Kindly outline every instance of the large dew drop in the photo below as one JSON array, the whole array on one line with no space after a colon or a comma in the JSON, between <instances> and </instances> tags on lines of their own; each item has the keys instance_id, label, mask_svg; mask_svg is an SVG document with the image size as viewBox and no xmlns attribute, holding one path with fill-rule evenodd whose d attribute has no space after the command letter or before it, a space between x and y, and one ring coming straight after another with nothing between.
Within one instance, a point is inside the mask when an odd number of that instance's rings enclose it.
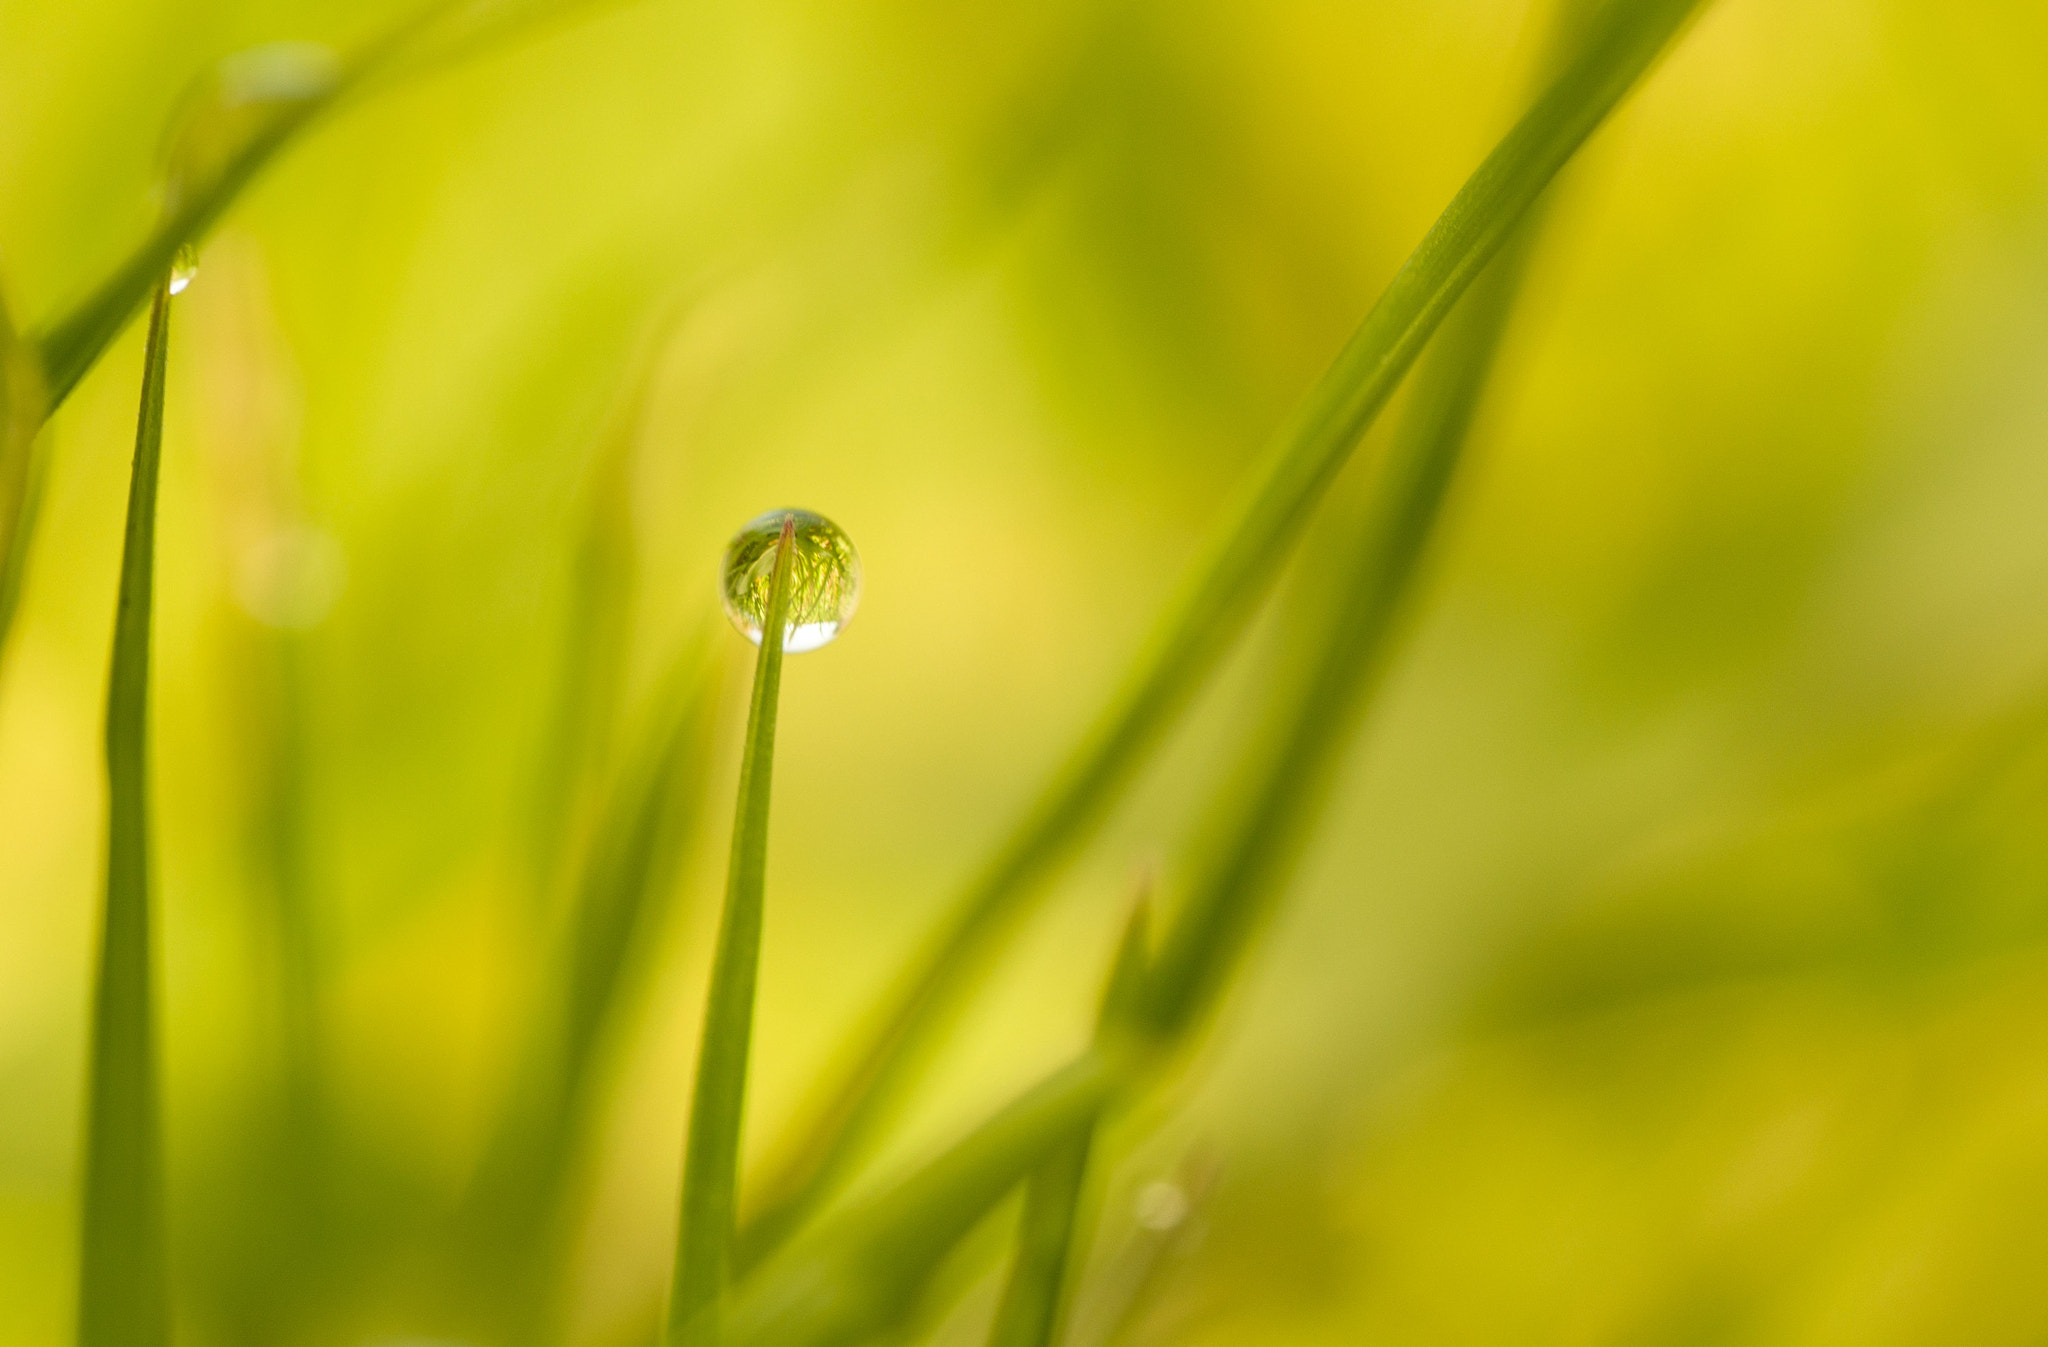
<instances>
[{"instance_id":1,"label":"large dew drop","mask_svg":"<svg viewBox=\"0 0 2048 1347\"><path fill-rule=\"evenodd\" d=\"M794 521L784 650L790 654L813 650L832 641L852 617L859 599L861 572L859 559L848 536L827 518L804 510L772 510L747 523L730 541L724 555L721 590L725 610L736 627L754 644L761 643L778 545L786 521Z\"/></svg>"}]
</instances>

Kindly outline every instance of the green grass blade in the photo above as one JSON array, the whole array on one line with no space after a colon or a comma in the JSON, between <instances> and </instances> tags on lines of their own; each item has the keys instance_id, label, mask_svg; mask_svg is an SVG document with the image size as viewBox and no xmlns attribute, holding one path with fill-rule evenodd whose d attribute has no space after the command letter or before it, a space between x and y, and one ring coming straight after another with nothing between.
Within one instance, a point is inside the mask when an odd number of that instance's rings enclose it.
<instances>
[{"instance_id":1,"label":"green grass blade","mask_svg":"<svg viewBox=\"0 0 2048 1347\"><path fill-rule=\"evenodd\" d=\"M1172 1038L1209 1005L1272 896L1284 882L1309 823L1391 653L1398 622L1463 457L1472 424L1512 315L1546 210L1540 201L1448 320L1417 376L1415 391L1351 547L1342 596L1323 624L1329 638L1299 687L1281 688L1273 732L1253 737L1250 757L1216 803L1206 836L1225 838L1164 942L1145 989L1144 1017L1151 1032ZM1584 41L1588 0L1566 0L1557 17L1549 64L1556 66Z\"/></svg>"},{"instance_id":2,"label":"green grass blade","mask_svg":"<svg viewBox=\"0 0 2048 1347\"><path fill-rule=\"evenodd\" d=\"M570 599L555 700L534 793L529 838L536 894L545 894L553 884L579 820L578 791L610 765L630 641L630 615L638 562L632 506L634 454L666 353L686 306L672 300L646 331L631 359L619 393L603 426L588 469L573 562Z\"/></svg>"},{"instance_id":3,"label":"green grass blade","mask_svg":"<svg viewBox=\"0 0 2048 1347\"><path fill-rule=\"evenodd\" d=\"M1055 1339L1063 1314L1069 1268L1076 1262L1074 1246L1095 1132L1091 1127L1053 1152L1030 1176L1018 1228L1016 1256L989 1337L990 1347L1046 1347ZM1133 910L1119 944L1098 1015L1098 1033L1120 1033L1140 999L1149 929L1149 904L1142 899Z\"/></svg>"},{"instance_id":4,"label":"green grass blade","mask_svg":"<svg viewBox=\"0 0 2048 1347\"><path fill-rule=\"evenodd\" d=\"M902 1320L938 1259L1023 1178L1088 1127L1137 1067L1137 1062L1097 1045L1047 1077L909 1177L782 1250L737 1289L724 1313L724 1341L731 1347L823 1347L862 1340Z\"/></svg>"},{"instance_id":5,"label":"green grass blade","mask_svg":"<svg viewBox=\"0 0 2048 1347\"><path fill-rule=\"evenodd\" d=\"M1016 1256L988 1340L990 1347L1045 1347L1053 1341L1060 1317L1080 1205L1094 1138L1093 1127L1061 1146L1030 1175L1019 1222Z\"/></svg>"},{"instance_id":6,"label":"green grass blade","mask_svg":"<svg viewBox=\"0 0 2048 1347\"><path fill-rule=\"evenodd\" d=\"M1095 1347L1114 1347L1131 1340L1144 1327L1147 1315L1167 1286L1170 1268L1200 1239L1205 1225L1201 1214L1216 1181L1216 1163L1196 1152L1183 1159L1173 1180L1187 1206L1180 1219L1162 1229L1141 1224L1128 1234L1120 1247L1104 1257L1098 1283L1084 1316L1077 1315L1073 1327L1074 1340Z\"/></svg>"},{"instance_id":7,"label":"green grass blade","mask_svg":"<svg viewBox=\"0 0 2048 1347\"><path fill-rule=\"evenodd\" d=\"M1049 1249L1055 1208L1065 1196L1054 1171L1090 1132L1098 1115L1139 1082L1164 1051L1187 1041L1243 948L1256 897L1268 893L1343 740L1342 730L1383 659L1387 635L1447 491L1514 300L1529 243L1524 232L1465 301L1425 372L1355 549L1351 580L1303 694L1283 696L1292 723L1269 770L1249 774L1256 788L1224 799L1230 839L1152 958L1143 960L1144 937L1127 930L1101 1016L1102 1036L1083 1058L1035 1088L908 1182L774 1259L743 1289L734 1342L829 1344L852 1341L885 1326L914 1293L920 1272L1018 1179L1030 1176L1026 1221L1035 1198ZM993 1341L1042 1327L1043 1305L1011 1312L1007 1289ZM1022 1117L1040 1129L1023 1136Z\"/></svg>"},{"instance_id":8,"label":"green grass blade","mask_svg":"<svg viewBox=\"0 0 2048 1347\"><path fill-rule=\"evenodd\" d=\"M4 655L25 572L27 546L41 502L43 456L36 453L37 432L43 417L43 391L40 365L32 348L18 336L4 305L0 305L0 657Z\"/></svg>"},{"instance_id":9,"label":"green grass blade","mask_svg":"<svg viewBox=\"0 0 2048 1347\"><path fill-rule=\"evenodd\" d=\"M691 648L656 714L658 729L649 736L655 750L627 770L600 832L575 914L563 1040L559 1056L560 1092L571 1108L591 1087L591 1072L600 1040L622 997L638 934L643 934L651 905L674 884L681 861L681 828L695 812L706 781L709 746L719 698L718 665L702 647Z\"/></svg>"},{"instance_id":10,"label":"green grass blade","mask_svg":"<svg viewBox=\"0 0 2048 1347\"><path fill-rule=\"evenodd\" d=\"M586 0L501 0L480 4L441 0L412 14L372 40L341 65L338 79L322 94L284 104L240 145L208 180L186 194L152 231L90 294L43 329L35 339L45 373L48 394L45 416L61 404L143 303L157 279L169 269L179 249L202 238L255 178L312 123L352 92L472 54Z\"/></svg>"},{"instance_id":11,"label":"green grass blade","mask_svg":"<svg viewBox=\"0 0 2048 1347\"><path fill-rule=\"evenodd\" d=\"M639 956L665 898L674 892L687 847L688 824L701 803L719 700L719 666L698 643L678 663L634 742L645 746L617 776L580 877L561 963L528 1046L524 1073L500 1122L487 1160L465 1202L457 1233L491 1322L493 1340L517 1341L544 1327L557 1284L553 1272L573 1168L605 1083L600 1056L650 961Z\"/></svg>"},{"instance_id":12,"label":"green grass blade","mask_svg":"<svg viewBox=\"0 0 2048 1347\"><path fill-rule=\"evenodd\" d=\"M1277 700L1283 720L1271 733L1252 737L1254 761L1230 779L1204 834L1227 838L1164 939L1145 991L1144 1018L1153 1032L1171 1038L1211 1002L1268 898L1280 885L1379 675L1387 665L1397 620L1460 460L1473 410L1519 282L1521 246L1473 291L1428 379L1421 383L1412 432L1401 435L1352 552L1348 582L1325 627L1331 636L1302 687L1287 689Z\"/></svg>"},{"instance_id":13,"label":"green grass blade","mask_svg":"<svg viewBox=\"0 0 2048 1347\"><path fill-rule=\"evenodd\" d=\"M794 551L795 516L784 518L765 610L743 755L727 891L713 964L686 1147L680 1223L666 1337L669 1347L717 1343L719 1339L716 1309L730 1272L735 1231L739 1150L763 912L767 840L777 706Z\"/></svg>"},{"instance_id":14,"label":"green grass blade","mask_svg":"<svg viewBox=\"0 0 2048 1347\"><path fill-rule=\"evenodd\" d=\"M316 95L284 103L231 152L205 181L183 192L150 233L92 291L29 338L40 392L32 403L10 403L9 407L34 405L37 425L52 415L120 333L186 244L196 244L280 152L344 97L472 54L590 0L503 0L480 4L441 0L392 27L342 64L334 84ZM31 446L0 441L0 655L4 655L14 603L32 546L40 477L23 477ZM25 497L9 480L27 480L31 491Z\"/></svg>"},{"instance_id":15,"label":"green grass blade","mask_svg":"<svg viewBox=\"0 0 2048 1347\"><path fill-rule=\"evenodd\" d=\"M128 256L88 296L34 337L48 381L47 414L56 410L116 338L156 283L171 267L180 248L203 237L257 174L333 101L344 84L338 84L327 95L286 104L225 162L218 174L185 197Z\"/></svg>"},{"instance_id":16,"label":"green grass blade","mask_svg":"<svg viewBox=\"0 0 2048 1347\"><path fill-rule=\"evenodd\" d=\"M1315 504L1440 322L1508 238L1545 186L1641 76L1700 0L1621 0L1573 60L1472 175L1407 261L1331 368L1277 437L1255 490L1196 569L1095 729L961 899L842 1059L845 1064L774 1156L744 1242L749 1260L772 1248L798 1225L914 1073L927 1040L1033 888L1086 835L1242 626L1284 560Z\"/></svg>"},{"instance_id":17,"label":"green grass blade","mask_svg":"<svg viewBox=\"0 0 2048 1347\"><path fill-rule=\"evenodd\" d=\"M160 280L151 314L119 587L107 708L105 751L110 796L107 883L93 1021L87 1128L78 1340L82 1347L163 1347L169 1340L153 982L147 768L148 694L154 541L170 299Z\"/></svg>"}]
</instances>

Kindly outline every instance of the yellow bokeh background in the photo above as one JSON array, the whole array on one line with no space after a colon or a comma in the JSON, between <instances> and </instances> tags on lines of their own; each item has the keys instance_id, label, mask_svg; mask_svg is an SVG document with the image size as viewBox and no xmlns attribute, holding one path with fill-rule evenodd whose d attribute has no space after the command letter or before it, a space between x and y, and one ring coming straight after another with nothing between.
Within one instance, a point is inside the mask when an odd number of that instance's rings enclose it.
<instances>
[{"instance_id":1,"label":"yellow bokeh background","mask_svg":"<svg viewBox=\"0 0 2048 1347\"><path fill-rule=\"evenodd\" d=\"M710 799L613 1053L567 1274L575 1343L650 1342L667 1270L688 1081L723 856L748 647L714 617L718 551L740 522L785 503L830 515L862 552L863 607L836 645L791 661L784 683L749 1147L756 1154L846 1030L1087 724L1282 420L1518 107L1546 9L1509 0L1054 0L1039 4L601 2L342 110L289 152L225 218L174 316L159 557L154 742L170 1210L180 1344L462 1341L435 1287L430 1230L480 1164L558 924L529 879L532 820L589 466L643 366L653 370L632 428L630 709L709 631L730 702ZM2048 388L2048 12L2034 0L1717 0L1567 174L1406 637L1283 904L1188 1072L1119 1133L1084 1298L1105 1296L1144 1184L1214 1171L1128 1334L1141 1343L2030 1344L2048 1325ZM0 688L0 1347L42 1347L72 1334L83 1069L103 840L99 731L141 351L131 329L49 425L50 495ZM337 3L0 0L0 287L22 326L59 313L148 229L161 123L192 76L225 53L282 37L354 45L398 11ZM338 598L293 645L304 699L308 881L324 972L326 1086L364 1215L314 1310L253 1330L238 1147L276 1048L259 862L268 632L249 615L249 572L280 519L303 519L336 545ZM1078 1043L1135 873L1155 869L1169 897L1209 791L1258 719L1279 642L1262 623L992 977L881 1171L950 1135ZM970 1342L993 1275L969 1265L925 1332ZM1286 596L1310 586L1357 473L1304 537Z\"/></svg>"}]
</instances>

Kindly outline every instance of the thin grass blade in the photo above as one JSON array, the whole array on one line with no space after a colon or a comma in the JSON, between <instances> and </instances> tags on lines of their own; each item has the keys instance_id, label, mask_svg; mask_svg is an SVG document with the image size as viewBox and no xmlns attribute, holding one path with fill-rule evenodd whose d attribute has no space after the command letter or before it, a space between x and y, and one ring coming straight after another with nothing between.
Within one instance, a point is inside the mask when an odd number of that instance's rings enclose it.
<instances>
[{"instance_id":1,"label":"thin grass blade","mask_svg":"<svg viewBox=\"0 0 2048 1347\"><path fill-rule=\"evenodd\" d=\"M777 708L794 558L795 515L784 519L770 581L743 754L727 892L713 964L686 1146L680 1225L665 1341L669 1347L705 1347L720 1341L717 1307L730 1273L735 1232L739 1152L763 914L768 827Z\"/></svg>"},{"instance_id":2,"label":"thin grass blade","mask_svg":"<svg viewBox=\"0 0 2048 1347\"><path fill-rule=\"evenodd\" d=\"M394 25L339 65L334 81L318 91L282 104L222 159L204 181L186 185L152 231L89 294L27 339L40 391L35 398L9 407L34 406L37 426L51 416L112 343L186 247L197 244L277 155L344 98L468 56L594 0L439 0ZM0 438L0 656L5 652L13 609L32 546L42 467L27 473L32 438L17 447Z\"/></svg>"},{"instance_id":3,"label":"thin grass blade","mask_svg":"<svg viewBox=\"0 0 2048 1347\"><path fill-rule=\"evenodd\" d=\"M185 193L157 226L92 292L34 337L48 383L46 416L62 403L147 298L151 287L171 267L179 249L202 238L255 178L315 121L354 91L389 84L400 75L424 72L479 51L592 0L440 0L409 15L368 42L341 64L336 80L320 94L285 104L226 159L212 177Z\"/></svg>"},{"instance_id":4,"label":"thin grass blade","mask_svg":"<svg viewBox=\"0 0 2048 1347\"><path fill-rule=\"evenodd\" d=\"M1025 1176L1086 1130L1138 1067L1137 1060L1097 1045L1037 1083L949 1149L883 1193L860 1204L783 1249L737 1287L721 1315L727 1347L821 1347L864 1340L901 1321L941 1257Z\"/></svg>"},{"instance_id":5,"label":"thin grass blade","mask_svg":"<svg viewBox=\"0 0 2048 1347\"><path fill-rule=\"evenodd\" d=\"M1200 1029L1203 1009L1244 949L1248 896L1262 894L1300 825L1299 816L1328 769L1303 742L1313 727L1326 727L1323 738L1343 742L1335 728L1368 681L1384 636L1449 482L1519 280L1520 257L1511 255L1466 307L1433 367L1390 465L1391 484L1357 543L1354 579L1332 627L1337 634L1315 665L1291 735L1261 789L1225 798L1238 824L1198 894L1179 914L1155 958L1140 962L1144 936L1127 933L1108 991L1097 1044L890 1193L774 1257L745 1285L731 1318L735 1343L799 1343L812 1347L851 1342L887 1327L907 1306L933 1261L1015 1182L1030 1176L1026 1215L1036 1199L1048 1251L1056 1207L1079 1184L1063 1166L1092 1132L1098 1118ZM991 1341L1011 1347L1007 1334L1045 1331L1043 1302L1012 1308L1008 1288ZM1037 1252L1032 1276L1042 1281L1049 1252ZM1269 841L1259 830L1270 825L1283 835Z\"/></svg>"},{"instance_id":6,"label":"thin grass blade","mask_svg":"<svg viewBox=\"0 0 2048 1347\"><path fill-rule=\"evenodd\" d=\"M671 300L640 341L591 458L573 563L571 596L561 654L559 684L535 790L529 834L536 894L547 894L562 864L563 852L578 829L578 790L610 769L630 637L630 613L637 572L637 553L632 506L633 466L647 407L685 304Z\"/></svg>"},{"instance_id":7,"label":"thin grass blade","mask_svg":"<svg viewBox=\"0 0 2048 1347\"><path fill-rule=\"evenodd\" d=\"M0 304L0 657L4 655L25 572L28 537L32 534L42 495L42 456L36 452L37 432L42 420L44 396L40 365L32 347L19 337L4 306Z\"/></svg>"},{"instance_id":8,"label":"thin grass blade","mask_svg":"<svg viewBox=\"0 0 2048 1347\"><path fill-rule=\"evenodd\" d=\"M1278 570L1313 507L1439 324L1503 245L1547 184L1641 76L1694 10L1700 0L1620 0L1574 58L1473 174L1404 265L1328 372L1275 439L1257 485L1191 576L1096 726L923 948L874 1018L861 1028L841 1056L842 1065L776 1152L760 1186L743 1245L748 1262L765 1254L798 1226L905 1088L964 987L1035 888L1089 832L1239 631Z\"/></svg>"},{"instance_id":9,"label":"thin grass blade","mask_svg":"<svg viewBox=\"0 0 2048 1347\"><path fill-rule=\"evenodd\" d=\"M1299 684L1279 690L1272 732L1252 737L1249 759L1225 785L1202 835L1225 838L1164 942L1147 984L1141 1016L1151 1033L1173 1039L1211 1004L1263 911L1284 882L1330 779L1392 655L1401 617L1465 453L1471 429L1516 304L1549 205L1546 198L1532 207L1505 247L1454 311L1418 373L1414 394L1350 550L1341 597L1322 623L1328 639ZM1555 20L1546 65L1555 69L1583 40L1591 17L1589 0L1565 0Z\"/></svg>"},{"instance_id":10,"label":"thin grass blade","mask_svg":"<svg viewBox=\"0 0 2048 1347\"><path fill-rule=\"evenodd\" d=\"M170 1333L162 1202L162 1169L154 1006L147 742L155 519L161 445L170 299L167 283L159 282L150 320L116 614L105 732L109 804L107 883L94 1006L87 1125L78 1340L82 1347L165 1347Z\"/></svg>"},{"instance_id":11,"label":"thin grass blade","mask_svg":"<svg viewBox=\"0 0 2048 1347\"><path fill-rule=\"evenodd\" d=\"M673 886L682 860L683 828L695 813L707 782L709 750L719 699L718 665L700 645L685 656L655 716L656 728L647 738L654 750L625 773L591 859L575 919L563 1041L560 1053L561 1092L572 1113L590 1090L593 1065L604 1031L614 1016L629 980L636 936L645 933L651 905Z\"/></svg>"},{"instance_id":12,"label":"thin grass blade","mask_svg":"<svg viewBox=\"0 0 2048 1347\"><path fill-rule=\"evenodd\" d=\"M990 1347L1046 1347L1054 1340L1064 1315L1069 1269L1078 1262L1075 1246L1095 1132L1091 1127L1055 1151L1030 1177L1018 1229L1016 1255L989 1337ZM1119 944L1098 1014L1098 1033L1120 1033L1140 1000L1149 929L1149 902L1142 897L1132 911Z\"/></svg>"},{"instance_id":13,"label":"thin grass blade","mask_svg":"<svg viewBox=\"0 0 2048 1347\"><path fill-rule=\"evenodd\" d=\"M633 998L650 961L638 956L676 885L708 778L709 752L720 699L719 666L699 643L680 660L634 741L645 746L618 774L578 885L562 962L529 1047L526 1070L460 1218L458 1234L498 1341L546 1340L558 1284L555 1272L575 1164L603 1091L602 1050Z\"/></svg>"}]
</instances>

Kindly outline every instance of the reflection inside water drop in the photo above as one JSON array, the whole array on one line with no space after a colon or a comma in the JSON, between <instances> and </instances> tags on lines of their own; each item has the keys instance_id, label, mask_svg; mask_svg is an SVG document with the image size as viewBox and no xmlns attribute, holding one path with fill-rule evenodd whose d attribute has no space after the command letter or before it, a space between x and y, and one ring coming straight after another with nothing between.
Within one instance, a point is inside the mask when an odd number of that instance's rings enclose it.
<instances>
[{"instance_id":1,"label":"reflection inside water drop","mask_svg":"<svg viewBox=\"0 0 2048 1347\"><path fill-rule=\"evenodd\" d=\"M750 521L727 544L722 571L721 598L730 620L752 643L760 644L780 537L786 520L794 520L784 650L790 654L817 649L835 639L851 617L859 601L861 570L858 556L845 532L826 518L804 510L773 510Z\"/></svg>"},{"instance_id":2,"label":"reflection inside water drop","mask_svg":"<svg viewBox=\"0 0 2048 1347\"><path fill-rule=\"evenodd\" d=\"M196 251L190 243L178 248L169 277L168 290L171 295L178 295L186 290L196 275L198 267Z\"/></svg>"}]
</instances>

